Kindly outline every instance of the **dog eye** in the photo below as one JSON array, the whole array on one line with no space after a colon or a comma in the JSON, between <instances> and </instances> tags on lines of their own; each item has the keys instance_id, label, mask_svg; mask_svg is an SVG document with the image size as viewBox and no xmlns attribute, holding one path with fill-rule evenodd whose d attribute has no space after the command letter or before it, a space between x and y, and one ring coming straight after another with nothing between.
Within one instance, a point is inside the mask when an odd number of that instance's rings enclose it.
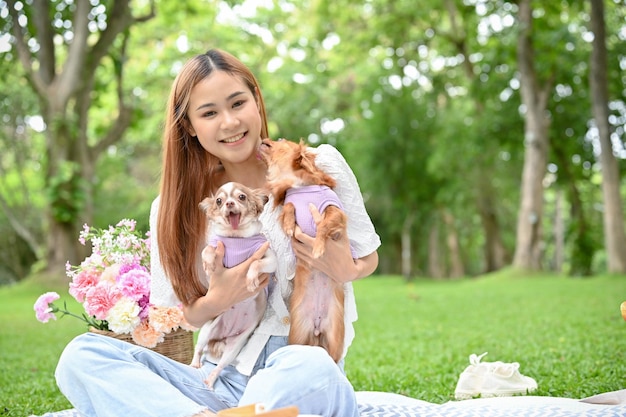
<instances>
[{"instance_id":1,"label":"dog eye","mask_svg":"<svg viewBox=\"0 0 626 417\"><path fill-rule=\"evenodd\" d=\"M246 195L244 194L240 194L238 198L239 198L240 201L245 201L246 199Z\"/></svg>"},{"instance_id":2,"label":"dog eye","mask_svg":"<svg viewBox=\"0 0 626 417\"><path fill-rule=\"evenodd\" d=\"M223 202L222 198L217 198L216 201L217 206L219 207L221 206Z\"/></svg>"}]
</instances>

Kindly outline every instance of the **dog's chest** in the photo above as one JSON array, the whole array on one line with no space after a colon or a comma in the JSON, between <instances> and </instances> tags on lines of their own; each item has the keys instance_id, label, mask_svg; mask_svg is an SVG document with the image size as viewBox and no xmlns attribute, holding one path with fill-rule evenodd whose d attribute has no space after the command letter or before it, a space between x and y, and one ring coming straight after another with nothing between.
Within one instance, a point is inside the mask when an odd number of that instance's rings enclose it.
<instances>
[{"instance_id":1,"label":"dog's chest","mask_svg":"<svg viewBox=\"0 0 626 417\"><path fill-rule=\"evenodd\" d=\"M218 241L223 242L225 250L224 259L224 266L227 268L231 268L250 258L260 247L267 239L261 234L250 237L229 237L213 235L208 243L215 247Z\"/></svg>"}]
</instances>

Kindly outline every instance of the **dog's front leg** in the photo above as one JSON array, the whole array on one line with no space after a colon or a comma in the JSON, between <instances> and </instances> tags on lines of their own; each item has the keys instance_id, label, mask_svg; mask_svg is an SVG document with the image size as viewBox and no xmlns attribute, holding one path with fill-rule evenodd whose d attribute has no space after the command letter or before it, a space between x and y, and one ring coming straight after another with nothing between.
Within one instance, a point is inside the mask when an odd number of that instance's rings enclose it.
<instances>
[{"instance_id":1,"label":"dog's front leg","mask_svg":"<svg viewBox=\"0 0 626 417\"><path fill-rule=\"evenodd\" d=\"M201 256L202 258L203 267L204 271L209 275L215 270L215 259L216 257L215 252L215 248L208 245L203 249Z\"/></svg>"},{"instance_id":2,"label":"dog's front leg","mask_svg":"<svg viewBox=\"0 0 626 417\"><path fill-rule=\"evenodd\" d=\"M274 251L270 248L268 248L263 258L257 261L251 263L246 276L247 280L247 287L248 291L253 292L257 289L260 283L258 278L260 273L272 273L276 271L277 265L277 257Z\"/></svg>"},{"instance_id":3,"label":"dog's front leg","mask_svg":"<svg viewBox=\"0 0 626 417\"><path fill-rule=\"evenodd\" d=\"M342 235L346 233L347 223L347 216L341 209L335 206L328 206L324 211L322 215L323 217L321 221L317 226L317 231L312 251L312 256L316 259L322 256L325 251L326 241L329 239L336 240L340 239Z\"/></svg>"},{"instance_id":4,"label":"dog's front leg","mask_svg":"<svg viewBox=\"0 0 626 417\"><path fill-rule=\"evenodd\" d=\"M293 203L286 203L283 207L283 209L279 217L279 221L286 235L292 238L295 232L296 220L295 211L295 207Z\"/></svg>"}]
</instances>

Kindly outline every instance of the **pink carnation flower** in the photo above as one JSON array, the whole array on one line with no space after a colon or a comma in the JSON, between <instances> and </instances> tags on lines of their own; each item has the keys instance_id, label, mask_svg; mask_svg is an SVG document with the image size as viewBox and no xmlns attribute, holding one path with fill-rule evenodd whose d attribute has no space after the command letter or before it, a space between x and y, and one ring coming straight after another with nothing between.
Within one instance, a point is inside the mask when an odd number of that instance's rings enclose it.
<instances>
[{"instance_id":1,"label":"pink carnation flower","mask_svg":"<svg viewBox=\"0 0 626 417\"><path fill-rule=\"evenodd\" d=\"M81 271L73 277L73 281L69 285L69 292L77 301L81 303L85 301L85 297L87 292L98 284L100 275L99 271L93 268L89 268Z\"/></svg>"},{"instance_id":2,"label":"pink carnation flower","mask_svg":"<svg viewBox=\"0 0 626 417\"><path fill-rule=\"evenodd\" d=\"M132 299L138 301L144 297L149 296L150 290L150 275L145 268L137 265L137 267L122 273L123 269L119 270L121 274L118 278L118 285L120 288L123 295Z\"/></svg>"},{"instance_id":3,"label":"pink carnation flower","mask_svg":"<svg viewBox=\"0 0 626 417\"><path fill-rule=\"evenodd\" d=\"M121 294L118 289L104 285L98 285L89 289L88 290L85 296L84 308L88 315L93 316L99 320L106 320L108 312L121 296Z\"/></svg>"},{"instance_id":4,"label":"pink carnation flower","mask_svg":"<svg viewBox=\"0 0 626 417\"><path fill-rule=\"evenodd\" d=\"M48 292L41 295L34 304L34 308L36 315L37 320L43 323L47 323L51 319L57 320L57 317L53 314L54 308L49 305L60 298L59 294L55 292Z\"/></svg>"}]
</instances>

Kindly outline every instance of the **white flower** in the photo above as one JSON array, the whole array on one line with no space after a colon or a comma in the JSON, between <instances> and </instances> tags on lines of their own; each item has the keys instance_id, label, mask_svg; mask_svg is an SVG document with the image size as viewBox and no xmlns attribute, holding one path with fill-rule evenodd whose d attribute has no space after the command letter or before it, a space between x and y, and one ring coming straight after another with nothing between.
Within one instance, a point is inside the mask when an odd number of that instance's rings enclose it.
<instances>
[{"instance_id":1,"label":"white flower","mask_svg":"<svg viewBox=\"0 0 626 417\"><path fill-rule=\"evenodd\" d=\"M119 301L109 310L106 318L110 330L119 334L132 332L140 323L139 312L140 314L140 308L134 300L126 297L121 297Z\"/></svg>"}]
</instances>

